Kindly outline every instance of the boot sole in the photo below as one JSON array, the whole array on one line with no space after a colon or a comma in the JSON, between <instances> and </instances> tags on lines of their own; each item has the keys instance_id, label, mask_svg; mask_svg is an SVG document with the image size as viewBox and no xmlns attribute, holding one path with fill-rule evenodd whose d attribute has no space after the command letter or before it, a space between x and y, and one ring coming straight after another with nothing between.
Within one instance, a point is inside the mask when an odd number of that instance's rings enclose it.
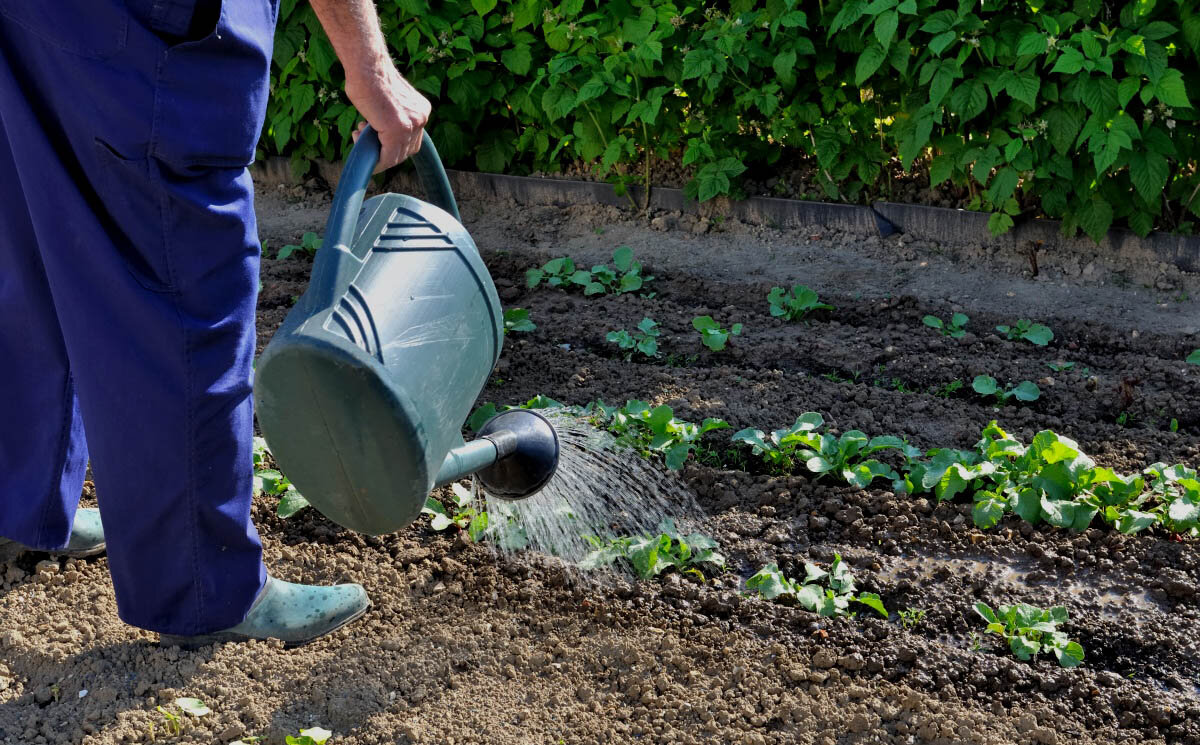
<instances>
[{"instance_id":1,"label":"boot sole","mask_svg":"<svg viewBox=\"0 0 1200 745\"><path fill-rule=\"evenodd\" d=\"M176 646L186 650L194 650L208 645L232 642L243 642L253 640L264 640L277 637L256 637L237 633L225 632L215 632L215 633L191 636L164 634L159 634L159 645L163 647ZM344 619L336 625L311 637L304 639L284 642L284 649L294 649L308 644L330 634L360 618L372 607L369 601L366 606L354 614Z\"/></svg>"}]
</instances>

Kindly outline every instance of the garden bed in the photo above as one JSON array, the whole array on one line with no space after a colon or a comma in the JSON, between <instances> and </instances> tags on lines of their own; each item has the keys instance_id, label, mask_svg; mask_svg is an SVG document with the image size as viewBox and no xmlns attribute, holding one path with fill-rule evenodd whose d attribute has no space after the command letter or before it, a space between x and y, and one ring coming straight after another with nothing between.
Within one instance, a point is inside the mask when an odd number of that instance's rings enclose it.
<instances>
[{"instance_id":1,"label":"garden bed","mask_svg":"<svg viewBox=\"0 0 1200 745\"><path fill-rule=\"evenodd\" d=\"M703 583L675 572L647 582L621 576L585 581L544 555L495 556L487 545L431 530L427 518L397 534L376 538L353 535L307 510L285 522L265 497L254 508L271 570L288 581L363 581L375 604L366 618L325 640L292 652L267 643L186 651L154 647L154 637L117 622L104 559L37 567L35 554L10 562L0 596L0 742L148 742L157 707L183 695L201 698L214 712L193 722L181 741L226 743L243 735L266 735L271 744L316 723L335 732L331 743L1067 743L1200 743L1200 562L1195 543L1155 530L1127 537L1100 523L1080 535L1007 517L988 531L974 527L969 504L895 493L882 479L864 491L802 473L775 475L728 442L732 431L784 427L805 411L821 411L830 429L902 436L918 448L971 448L993 418L1024 443L1044 428L1072 438L1101 465L1131 473L1155 462L1200 464L1200 368L1182 362L1197 341L1199 280L1186 274L1172 291L1114 286L1110 274L1068 279L1046 270L1035 280L956 247L813 230L782 232L725 221L705 231L651 229L605 207L526 207L468 200L462 210L508 307L527 308L537 330L509 335L500 365L479 401L515 404L541 394L568 404L635 399L671 406L680 419L724 418L732 428L705 435L706 458L689 462L678 475L706 512L699 526L719 542L728 564ZM892 615L833 619L742 593L745 579L771 561L794 578L808 561L828 567L836 552L851 565L861 590L878 593ZM1086 650L1082 666L1063 670L1047 655L1032 663L1017 660L972 610L975 602L1065 605L1071 616L1064 630ZM655 279L653 299L630 294L589 297L525 285L525 270L566 254L585 267L608 259L617 245L630 245ZM261 231L270 255L322 225L328 197L271 190L260 198ZM311 264L295 257L264 263L259 349L303 290ZM810 285L837 309L796 324L770 317L765 297L771 286ZM645 315L662 325L658 361L629 361L604 335L618 327L632 330ZM1039 384L1038 401L999 407L970 390L980 374ZM699 314L746 326L723 353L705 349L690 322ZM1047 324L1056 338L1046 347L1004 339L993 328L1020 318ZM967 336L952 340L921 323L927 313L946 319L957 310L970 316ZM897 616L905 608L926 611L910 628Z\"/></svg>"}]
</instances>

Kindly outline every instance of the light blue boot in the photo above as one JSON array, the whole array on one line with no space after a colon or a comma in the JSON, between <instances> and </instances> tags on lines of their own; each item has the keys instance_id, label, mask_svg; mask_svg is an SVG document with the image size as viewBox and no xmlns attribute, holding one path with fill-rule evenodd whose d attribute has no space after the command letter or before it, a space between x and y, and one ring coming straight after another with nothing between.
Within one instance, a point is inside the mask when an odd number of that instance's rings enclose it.
<instances>
[{"instance_id":1,"label":"light blue boot","mask_svg":"<svg viewBox=\"0 0 1200 745\"><path fill-rule=\"evenodd\" d=\"M191 648L220 642L275 638L283 641L287 647L300 646L329 633L362 616L371 605L364 588L358 584L345 584L330 586L316 586L291 583L268 576L266 584L243 621L237 625L226 630L195 636L160 634L160 643L165 646L176 646Z\"/></svg>"},{"instance_id":2,"label":"light blue boot","mask_svg":"<svg viewBox=\"0 0 1200 745\"><path fill-rule=\"evenodd\" d=\"M105 552L106 544L99 511L95 508L79 508L76 512L68 544L65 548L45 551L51 555L75 558L89 557ZM18 554L28 551L37 551L42 550L25 546L15 541L0 538L0 549L4 549L4 554Z\"/></svg>"}]
</instances>

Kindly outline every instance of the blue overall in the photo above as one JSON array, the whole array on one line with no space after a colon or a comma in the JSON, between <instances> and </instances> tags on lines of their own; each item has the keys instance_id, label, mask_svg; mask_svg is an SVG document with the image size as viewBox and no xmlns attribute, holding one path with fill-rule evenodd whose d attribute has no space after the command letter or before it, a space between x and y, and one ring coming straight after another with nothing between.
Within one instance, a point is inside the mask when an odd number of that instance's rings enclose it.
<instances>
[{"instance_id":1,"label":"blue overall","mask_svg":"<svg viewBox=\"0 0 1200 745\"><path fill-rule=\"evenodd\" d=\"M189 635L224 629L241 622L265 580L259 538L250 520L252 464L252 370L259 250L249 171L264 116L277 0L0 0L0 535L43 550L65 547L90 457L108 548L108 558L120 616L127 623L153 631Z\"/></svg>"}]
</instances>

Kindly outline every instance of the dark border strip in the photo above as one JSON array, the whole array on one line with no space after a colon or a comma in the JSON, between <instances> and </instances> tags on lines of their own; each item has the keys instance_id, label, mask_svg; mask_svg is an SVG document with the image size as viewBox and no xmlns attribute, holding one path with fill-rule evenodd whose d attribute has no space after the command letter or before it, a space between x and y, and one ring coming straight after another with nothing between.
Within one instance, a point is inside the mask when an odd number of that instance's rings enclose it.
<instances>
[{"instance_id":1,"label":"dark border strip","mask_svg":"<svg viewBox=\"0 0 1200 745\"><path fill-rule=\"evenodd\" d=\"M716 214L778 229L834 228L851 232L889 235L896 231L919 239L943 242L995 244L1017 247L1035 243L1040 251L1074 247L1095 251L1117 258L1153 255L1157 260L1187 272L1200 272L1200 237L1180 236L1155 231L1144 239L1126 230L1111 230L1097 249L1086 236L1071 238L1062 236L1060 221L1037 219L1020 222L1009 233L995 238L987 229L988 214L956 209L877 201L870 206L758 197L740 201L723 200L703 205L687 198L681 189L657 187L652 190L650 206L657 209L707 215ZM590 203L629 208L629 198L618 194L610 183L518 176L449 170L448 174L457 194L466 197L512 200L520 204L564 206ZM254 166L255 177L268 183L293 183L288 159L276 157ZM420 192L415 175L404 170L393 175L386 184L390 190ZM341 164L318 163L319 174L334 187ZM640 205L641 188L632 187L629 194Z\"/></svg>"}]
</instances>

